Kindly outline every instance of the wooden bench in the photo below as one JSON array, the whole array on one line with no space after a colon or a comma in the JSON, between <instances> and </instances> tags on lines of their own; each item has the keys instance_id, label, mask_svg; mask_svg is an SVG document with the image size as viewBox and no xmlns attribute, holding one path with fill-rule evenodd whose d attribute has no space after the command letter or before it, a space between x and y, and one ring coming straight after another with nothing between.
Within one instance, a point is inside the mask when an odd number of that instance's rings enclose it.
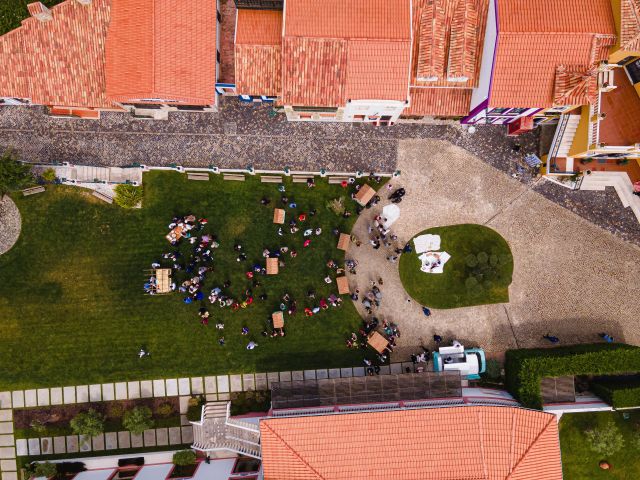
<instances>
[{"instance_id":1,"label":"wooden bench","mask_svg":"<svg viewBox=\"0 0 640 480\"><path fill-rule=\"evenodd\" d=\"M101 192L94 190L92 193L93 196L97 198L110 204L114 203L113 202L113 198Z\"/></svg>"},{"instance_id":2,"label":"wooden bench","mask_svg":"<svg viewBox=\"0 0 640 480\"><path fill-rule=\"evenodd\" d=\"M285 210L276 208L277 209L274 209L273 223L278 224L284 224L285 218Z\"/></svg>"},{"instance_id":3,"label":"wooden bench","mask_svg":"<svg viewBox=\"0 0 640 480\"><path fill-rule=\"evenodd\" d=\"M307 176L294 175L292 178L293 183L307 183L309 179L313 179L313 176L311 175Z\"/></svg>"},{"instance_id":4,"label":"wooden bench","mask_svg":"<svg viewBox=\"0 0 640 480\"><path fill-rule=\"evenodd\" d=\"M267 258L266 265L267 276L268 275L274 275L278 274L279 270L279 262L278 258Z\"/></svg>"},{"instance_id":5,"label":"wooden bench","mask_svg":"<svg viewBox=\"0 0 640 480\"><path fill-rule=\"evenodd\" d=\"M338 287L338 293L341 295L350 293L350 291L347 277L345 276L341 276L336 278L336 283Z\"/></svg>"},{"instance_id":6,"label":"wooden bench","mask_svg":"<svg viewBox=\"0 0 640 480\"><path fill-rule=\"evenodd\" d=\"M345 181L349 182L348 181L349 177L331 176L333 177L329 177L328 182L330 184L339 184Z\"/></svg>"},{"instance_id":7,"label":"wooden bench","mask_svg":"<svg viewBox=\"0 0 640 480\"><path fill-rule=\"evenodd\" d=\"M360 189L356 195L355 200L362 206L364 206L375 196L376 192L373 188L365 184Z\"/></svg>"},{"instance_id":8,"label":"wooden bench","mask_svg":"<svg viewBox=\"0 0 640 480\"><path fill-rule=\"evenodd\" d=\"M245 176L240 174L223 174L223 180L238 181L245 181Z\"/></svg>"},{"instance_id":9,"label":"wooden bench","mask_svg":"<svg viewBox=\"0 0 640 480\"><path fill-rule=\"evenodd\" d=\"M261 176L261 183L282 183L282 177L278 176Z\"/></svg>"},{"instance_id":10,"label":"wooden bench","mask_svg":"<svg viewBox=\"0 0 640 480\"><path fill-rule=\"evenodd\" d=\"M338 241L337 248L340 250L346 251L348 249L350 242L350 235L349 235L345 233L340 233L339 239Z\"/></svg>"},{"instance_id":11,"label":"wooden bench","mask_svg":"<svg viewBox=\"0 0 640 480\"><path fill-rule=\"evenodd\" d=\"M209 181L210 179L209 175L208 173L200 172L188 172L187 175L188 180Z\"/></svg>"},{"instance_id":12,"label":"wooden bench","mask_svg":"<svg viewBox=\"0 0 640 480\"><path fill-rule=\"evenodd\" d=\"M36 186L38 187L33 187L22 190L22 192L23 196L27 196L35 194L44 192L46 187L42 186Z\"/></svg>"}]
</instances>

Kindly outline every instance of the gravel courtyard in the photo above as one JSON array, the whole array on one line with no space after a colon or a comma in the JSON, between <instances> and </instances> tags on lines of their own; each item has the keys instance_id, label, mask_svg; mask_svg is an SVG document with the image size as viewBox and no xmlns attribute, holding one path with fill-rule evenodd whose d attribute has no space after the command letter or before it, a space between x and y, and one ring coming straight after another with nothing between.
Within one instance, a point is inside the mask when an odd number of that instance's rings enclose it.
<instances>
[{"instance_id":1,"label":"gravel courtyard","mask_svg":"<svg viewBox=\"0 0 640 480\"><path fill-rule=\"evenodd\" d=\"M640 333L637 328L637 318L640 307L640 248L614 236L537 193L534 185L525 185L505 175L465 150L447 142L434 140L408 140L399 142L398 166L404 173L392 186L406 188L407 194L400 206L402 215L393 228L402 244L424 228L461 223L479 223L495 229L509 242L514 256L514 271L509 303L448 310L434 310L430 318L423 316L420 305L408 301L400 282L396 264L388 263L384 247L376 251L366 244L368 224L386 202L362 215L355 226L355 233L364 243L359 247L351 246L346 255L359 261L358 275L350 277L352 286L364 291L369 287L369 281L381 276L384 281L380 314L399 323L402 334L394 360L404 360L422 340L432 347L432 334L437 333L447 340L456 338L464 344L483 346L489 355L498 357L508 348L545 346L541 336L548 332L558 336L564 344L598 341L598 333L604 331L627 343L640 344Z\"/></svg>"}]
</instances>

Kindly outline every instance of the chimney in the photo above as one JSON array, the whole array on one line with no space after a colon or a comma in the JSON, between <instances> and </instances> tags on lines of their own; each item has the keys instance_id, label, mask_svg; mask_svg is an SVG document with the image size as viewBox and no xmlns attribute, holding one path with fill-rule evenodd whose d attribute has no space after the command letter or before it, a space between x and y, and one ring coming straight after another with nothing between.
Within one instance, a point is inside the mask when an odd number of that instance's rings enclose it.
<instances>
[{"instance_id":1,"label":"chimney","mask_svg":"<svg viewBox=\"0 0 640 480\"><path fill-rule=\"evenodd\" d=\"M53 19L52 13L51 13L50 9L46 7L43 3L39 2L35 2L27 5L28 10L31 16L40 21L45 22Z\"/></svg>"},{"instance_id":2,"label":"chimney","mask_svg":"<svg viewBox=\"0 0 640 480\"><path fill-rule=\"evenodd\" d=\"M91 5L92 1L93 0L75 0L80 4L86 6L87 6Z\"/></svg>"}]
</instances>

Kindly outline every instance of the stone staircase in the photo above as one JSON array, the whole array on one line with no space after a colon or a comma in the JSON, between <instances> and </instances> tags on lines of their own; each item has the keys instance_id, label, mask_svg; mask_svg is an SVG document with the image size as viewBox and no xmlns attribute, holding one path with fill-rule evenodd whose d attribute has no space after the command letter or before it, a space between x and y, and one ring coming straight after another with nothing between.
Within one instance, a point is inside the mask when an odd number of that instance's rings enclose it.
<instances>
[{"instance_id":1,"label":"stone staircase","mask_svg":"<svg viewBox=\"0 0 640 480\"><path fill-rule=\"evenodd\" d=\"M584 174L579 190L603 191L608 187L613 187L618 195L624 208L631 208L631 209L640 223L640 197L633 194L633 186L628 174L625 172L617 172L595 171L590 174Z\"/></svg>"},{"instance_id":2,"label":"stone staircase","mask_svg":"<svg viewBox=\"0 0 640 480\"><path fill-rule=\"evenodd\" d=\"M229 450L237 453L255 458L261 459L259 427L255 424L229 418L230 408L230 402L209 402L203 408L201 422L191 422L193 426L194 441L192 447L203 452L222 450Z\"/></svg>"},{"instance_id":3,"label":"stone staircase","mask_svg":"<svg viewBox=\"0 0 640 480\"><path fill-rule=\"evenodd\" d=\"M571 148L580 120L580 115L568 115L568 120L558 148L556 156L559 157L569 158L569 152Z\"/></svg>"}]
</instances>

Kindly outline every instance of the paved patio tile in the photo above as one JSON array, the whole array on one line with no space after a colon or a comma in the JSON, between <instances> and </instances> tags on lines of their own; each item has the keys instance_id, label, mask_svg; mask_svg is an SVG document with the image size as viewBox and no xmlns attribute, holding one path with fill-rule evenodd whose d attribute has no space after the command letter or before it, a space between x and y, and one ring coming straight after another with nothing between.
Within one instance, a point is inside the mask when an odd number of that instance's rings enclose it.
<instances>
[{"instance_id":1,"label":"paved patio tile","mask_svg":"<svg viewBox=\"0 0 640 480\"><path fill-rule=\"evenodd\" d=\"M113 383L109 383L105 384L102 384L102 396L104 401L111 401L115 400L115 388Z\"/></svg>"},{"instance_id":2,"label":"paved patio tile","mask_svg":"<svg viewBox=\"0 0 640 480\"><path fill-rule=\"evenodd\" d=\"M204 392L204 387L203 378L201 377L192 377L191 380L191 393L197 395L203 394Z\"/></svg>"},{"instance_id":3,"label":"paved patio tile","mask_svg":"<svg viewBox=\"0 0 640 480\"><path fill-rule=\"evenodd\" d=\"M225 375L219 375L221 376L217 376L217 387L218 393L228 393L229 391L229 376Z\"/></svg>"},{"instance_id":4,"label":"paved patio tile","mask_svg":"<svg viewBox=\"0 0 640 480\"><path fill-rule=\"evenodd\" d=\"M185 426L190 425L190 423L186 414L181 414L180 417L180 424L181 426Z\"/></svg>"},{"instance_id":5,"label":"paved patio tile","mask_svg":"<svg viewBox=\"0 0 640 480\"><path fill-rule=\"evenodd\" d=\"M116 432L109 432L105 434L105 447L107 450L111 450L119 448L118 447L118 433Z\"/></svg>"},{"instance_id":6,"label":"paved patio tile","mask_svg":"<svg viewBox=\"0 0 640 480\"><path fill-rule=\"evenodd\" d=\"M218 395L216 394L206 394L205 397L206 401L209 402L218 401Z\"/></svg>"},{"instance_id":7,"label":"paved patio tile","mask_svg":"<svg viewBox=\"0 0 640 480\"><path fill-rule=\"evenodd\" d=\"M255 378L253 374L243 374L242 376L242 380L243 390L247 391L251 391L255 390Z\"/></svg>"},{"instance_id":8,"label":"paved patio tile","mask_svg":"<svg viewBox=\"0 0 640 480\"><path fill-rule=\"evenodd\" d=\"M290 371L287 371L283 372L279 372L279 377L281 382L290 382L292 378L291 372Z\"/></svg>"},{"instance_id":9,"label":"paved patio tile","mask_svg":"<svg viewBox=\"0 0 640 480\"><path fill-rule=\"evenodd\" d=\"M243 389L242 380L242 376L238 374L234 374L229 376L230 380L230 388L231 392L241 392Z\"/></svg>"},{"instance_id":10,"label":"paved patio tile","mask_svg":"<svg viewBox=\"0 0 640 480\"><path fill-rule=\"evenodd\" d=\"M181 434L180 427L170 427L168 430L169 440L169 444L172 445L177 445L181 443Z\"/></svg>"},{"instance_id":11,"label":"paved patio tile","mask_svg":"<svg viewBox=\"0 0 640 480\"><path fill-rule=\"evenodd\" d=\"M184 414L186 414L188 410L190 397L188 396L183 396L179 397L179 413Z\"/></svg>"},{"instance_id":12,"label":"paved patio tile","mask_svg":"<svg viewBox=\"0 0 640 480\"><path fill-rule=\"evenodd\" d=\"M153 384L151 380L147 380L145 381L141 381L140 384L140 394L141 398L149 398L153 397Z\"/></svg>"},{"instance_id":13,"label":"paved patio tile","mask_svg":"<svg viewBox=\"0 0 640 480\"><path fill-rule=\"evenodd\" d=\"M6 409L4 410L0 410L0 422L12 421L13 416L13 412L12 409Z\"/></svg>"},{"instance_id":14,"label":"paved patio tile","mask_svg":"<svg viewBox=\"0 0 640 480\"><path fill-rule=\"evenodd\" d=\"M23 390L19 390L17 391L13 391L12 394L12 398L13 408L23 408L24 406L24 392Z\"/></svg>"},{"instance_id":15,"label":"paved patio tile","mask_svg":"<svg viewBox=\"0 0 640 480\"><path fill-rule=\"evenodd\" d=\"M306 370L302 373L304 373L304 379L307 380L315 380L316 378L316 371L314 370Z\"/></svg>"},{"instance_id":16,"label":"paved patio tile","mask_svg":"<svg viewBox=\"0 0 640 480\"><path fill-rule=\"evenodd\" d=\"M270 388L272 383L280 381L278 372L268 372L267 375L268 387Z\"/></svg>"},{"instance_id":17,"label":"paved patio tile","mask_svg":"<svg viewBox=\"0 0 640 480\"><path fill-rule=\"evenodd\" d=\"M209 394L216 393L217 393L217 388L216 377L212 376L208 376L204 378L205 389L205 393Z\"/></svg>"},{"instance_id":18,"label":"paved patio tile","mask_svg":"<svg viewBox=\"0 0 640 480\"><path fill-rule=\"evenodd\" d=\"M91 451L91 437L87 435L80 435L79 438L79 446L80 452L87 452Z\"/></svg>"},{"instance_id":19,"label":"paved patio tile","mask_svg":"<svg viewBox=\"0 0 640 480\"><path fill-rule=\"evenodd\" d=\"M13 423L11 422L0 422L0 434L12 434L14 430L13 429Z\"/></svg>"},{"instance_id":20,"label":"paved patio tile","mask_svg":"<svg viewBox=\"0 0 640 480\"><path fill-rule=\"evenodd\" d=\"M182 428L181 426L182 439L182 443L186 444L190 444L193 443L193 430L192 426L183 426Z\"/></svg>"},{"instance_id":21,"label":"paved patio tile","mask_svg":"<svg viewBox=\"0 0 640 480\"><path fill-rule=\"evenodd\" d=\"M16 460L3 460L1 461L0 462L0 471L13 471L17 470L17 467Z\"/></svg>"},{"instance_id":22,"label":"paved patio tile","mask_svg":"<svg viewBox=\"0 0 640 480\"><path fill-rule=\"evenodd\" d=\"M256 390L265 390L268 388L267 383L267 377L266 373L256 373L255 376L255 386Z\"/></svg>"},{"instance_id":23,"label":"paved patio tile","mask_svg":"<svg viewBox=\"0 0 640 480\"><path fill-rule=\"evenodd\" d=\"M145 447L149 447L156 446L156 440L155 429L144 430L144 445Z\"/></svg>"},{"instance_id":24,"label":"paved patio tile","mask_svg":"<svg viewBox=\"0 0 640 480\"><path fill-rule=\"evenodd\" d=\"M316 370L316 378L319 379L324 379L328 378L328 370L326 369L320 369Z\"/></svg>"},{"instance_id":25,"label":"paved patio tile","mask_svg":"<svg viewBox=\"0 0 640 480\"><path fill-rule=\"evenodd\" d=\"M40 442L38 438L31 438L27 440L28 442L28 447L29 455L33 456L40 455L41 451L40 446Z\"/></svg>"},{"instance_id":26,"label":"paved patio tile","mask_svg":"<svg viewBox=\"0 0 640 480\"><path fill-rule=\"evenodd\" d=\"M71 404L76 403L76 390L74 386L68 386L63 388L63 396L64 404Z\"/></svg>"},{"instance_id":27,"label":"paved patio tile","mask_svg":"<svg viewBox=\"0 0 640 480\"><path fill-rule=\"evenodd\" d=\"M89 386L89 400L92 402L97 402L102 400L102 392L101 385L99 384L93 384Z\"/></svg>"},{"instance_id":28,"label":"paved patio tile","mask_svg":"<svg viewBox=\"0 0 640 480\"><path fill-rule=\"evenodd\" d=\"M76 435L71 435L66 437L66 443L67 453L74 453L78 452L79 448L78 441L78 436Z\"/></svg>"},{"instance_id":29,"label":"paved patio tile","mask_svg":"<svg viewBox=\"0 0 640 480\"><path fill-rule=\"evenodd\" d=\"M38 389L37 392L37 400L38 406L48 406L50 401L49 396L49 389Z\"/></svg>"},{"instance_id":30,"label":"paved patio tile","mask_svg":"<svg viewBox=\"0 0 640 480\"><path fill-rule=\"evenodd\" d=\"M179 378L178 381L178 394L181 395L190 395L191 391L190 390L190 379L188 378Z\"/></svg>"},{"instance_id":31,"label":"paved patio tile","mask_svg":"<svg viewBox=\"0 0 640 480\"><path fill-rule=\"evenodd\" d=\"M89 392L88 385L82 385L76 387L76 397L77 403L85 403L89 401Z\"/></svg>"},{"instance_id":32,"label":"paved patio tile","mask_svg":"<svg viewBox=\"0 0 640 480\"><path fill-rule=\"evenodd\" d=\"M127 399L128 396L127 391L127 387L126 382L117 382L119 383L115 383L115 399L118 400L123 400Z\"/></svg>"},{"instance_id":33,"label":"paved patio tile","mask_svg":"<svg viewBox=\"0 0 640 480\"><path fill-rule=\"evenodd\" d=\"M352 368L348 367L350 368L341 368L340 371L340 376L344 378L349 378L353 376L353 372Z\"/></svg>"},{"instance_id":34,"label":"paved patio tile","mask_svg":"<svg viewBox=\"0 0 640 480\"><path fill-rule=\"evenodd\" d=\"M28 407L33 407L37 406L37 392L35 389L25 390L25 406Z\"/></svg>"},{"instance_id":35,"label":"paved patio tile","mask_svg":"<svg viewBox=\"0 0 640 480\"><path fill-rule=\"evenodd\" d=\"M386 375L390 374L390 369L389 365L384 365L380 366L380 374L384 374Z\"/></svg>"},{"instance_id":36,"label":"paved patio tile","mask_svg":"<svg viewBox=\"0 0 640 480\"><path fill-rule=\"evenodd\" d=\"M117 432L118 442L118 446L120 449L124 449L132 447L131 446L131 436L130 432L126 431L119 431L121 432Z\"/></svg>"},{"instance_id":37,"label":"paved patio tile","mask_svg":"<svg viewBox=\"0 0 640 480\"><path fill-rule=\"evenodd\" d=\"M296 381L300 381L304 380L304 372L302 371L293 371L291 372L292 376L292 380Z\"/></svg>"},{"instance_id":38,"label":"paved patio tile","mask_svg":"<svg viewBox=\"0 0 640 480\"><path fill-rule=\"evenodd\" d=\"M42 437L44 438L40 438L41 454L44 455L48 455L53 454L53 445L52 438L50 437Z\"/></svg>"},{"instance_id":39,"label":"paved patio tile","mask_svg":"<svg viewBox=\"0 0 640 480\"><path fill-rule=\"evenodd\" d=\"M18 480L18 474L17 472L7 471L3 471L2 474L2 480Z\"/></svg>"},{"instance_id":40,"label":"paved patio tile","mask_svg":"<svg viewBox=\"0 0 640 480\"><path fill-rule=\"evenodd\" d=\"M164 379L156 379L158 380L153 380L153 389L154 397L162 397L166 396L165 382Z\"/></svg>"},{"instance_id":41,"label":"paved patio tile","mask_svg":"<svg viewBox=\"0 0 640 480\"><path fill-rule=\"evenodd\" d=\"M16 452L18 456L24 456L28 455L28 444L26 439L17 439L16 442L15 446L16 448Z\"/></svg>"},{"instance_id":42,"label":"paved patio tile","mask_svg":"<svg viewBox=\"0 0 640 480\"><path fill-rule=\"evenodd\" d=\"M140 383L137 381L130 381L132 382L128 382L128 398L131 399L136 399L140 398Z\"/></svg>"},{"instance_id":43,"label":"paved patio tile","mask_svg":"<svg viewBox=\"0 0 640 480\"><path fill-rule=\"evenodd\" d=\"M166 428L159 428L157 429L156 430L156 435L157 445L160 446L164 446L168 445L168 429Z\"/></svg>"},{"instance_id":44,"label":"paved patio tile","mask_svg":"<svg viewBox=\"0 0 640 480\"><path fill-rule=\"evenodd\" d=\"M7 391L3 391L5 392L0 392L0 409L3 409L12 408L12 397L11 392Z\"/></svg>"},{"instance_id":45,"label":"paved patio tile","mask_svg":"<svg viewBox=\"0 0 640 480\"><path fill-rule=\"evenodd\" d=\"M0 447L0 459L11 459L15 458L16 454L15 449L14 447Z\"/></svg>"},{"instance_id":46,"label":"paved patio tile","mask_svg":"<svg viewBox=\"0 0 640 480\"><path fill-rule=\"evenodd\" d=\"M353 376L358 377L366 376L365 375L365 368L363 367L354 367L353 370Z\"/></svg>"},{"instance_id":47,"label":"paved patio tile","mask_svg":"<svg viewBox=\"0 0 640 480\"><path fill-rule=\"evenodd\" d=\"M51 388L50 393L50 397L51 405L59 405L63 404L63 392L61 387L54 387L56 388Z\"/></svg>"},{"instance_id":48,"label":"paved patio tile","mask_svg":"<svg viewBox=\"0 0 640 480\"><path fill-rule=\"evenodd\" d=\"M230 400L230 393L218 393L218 400L221 401L226 401Z\"/></svg>"},{"instance_id":49,"label":"paved patio tile","mask_svg":"<svg viewBox=\"0 0 640 480\"><path fill-rule=\"evenodd\" d=\"M66 453L66 438L63 436L57 436L53 438L54 452L56 454L62 454Z\"/></svg>"},{"instance_id":50,"label":"paved patio tile","mask_svg":"<svg viewBox=\"0 0 640 480\"><path fill-rule=\"evenodd\" d=\"M144 446L143 435L141 434L137 434L131 433L131 448L140 448Z\"/></svg>"},{"instance_id":51,"label":"paved patio tile","mask_svg":"<svg viewBox=\"0 0 640 480\"><path fill-rule=\"evenodd\" d=\"M341 373L339 368L332 368L334 369L329 369L329 378L338 378L342 375L339 374Z\"/></svg>"},{"instance_id":52,"label":"paved patio tile","mask_svg":"<svg viewBox=\"0 0 640 480\"><path fill-rule=\"evenodd\" d=\"M390 370L391 374L398 374L402 373L402 365L399 363L394 363L390 365Z\"/></svg>"},{"instance_id":53,"label":"paved patio tile","mask_svg":"<svg viewBox=\"0 0 640 480\"><path fill-rule=\"evenodd\" d=\"M178 394L178 386L177 379L166 379L166 396L177 396Z\"/></svg>"},{"instance_id":54,"label":"paved patio tile","mask_svg":"<svg viewBox=\"0 0 640 480\"><path fill-rule=\"evenodd\" d=\"M105 449L105 434L103 434L99 434L99 435L93 437L92 440L92 449L95 451L101 451ZM106 434L107 435L109 435L109 433Z\"/></svg>"},{"instance_id":55,"label":"paved patio tile","mask_svg":"<svg viewBox=\"0 0 640 480\"><path fill-rule=\"evenodd\" d=\"M15 441L14 437L15 436L11 434L8 434L4 435L0 435L0 447L13 446Z\"/></svg>"}]
</instances>

